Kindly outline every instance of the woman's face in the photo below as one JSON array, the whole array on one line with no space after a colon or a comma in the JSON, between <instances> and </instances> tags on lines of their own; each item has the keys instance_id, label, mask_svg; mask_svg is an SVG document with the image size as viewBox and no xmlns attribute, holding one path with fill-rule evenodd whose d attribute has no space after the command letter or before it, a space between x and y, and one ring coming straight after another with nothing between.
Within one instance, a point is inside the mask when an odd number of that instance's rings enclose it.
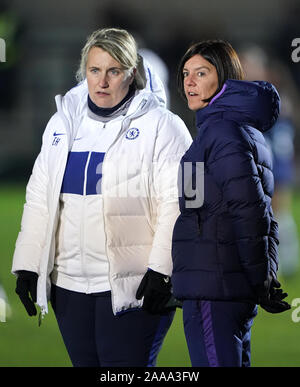
<instances>
[{"instance_id":1,"label":"woman's face","mask_svg":"<svg viewBox=\"0 0 300 387\"><path fill-rule=\"evenodd\" d=\"M98 47L92 47L88 54L86 69L86 75L88 86L89 95L91 99L98 107L109 108L116 106L125 97L129 90L129 86L133 81L133 76L128 76L128 71L124 70L119 62L112 58L109 53Z\"/></svg>"},{"instance_id":2,"label":"woman's face","mask_svg":"<svg viewBox=\"0 0 300 387\"><path fill-rule=\"evenodd\" d=\"M201 109L208 105L209 102L202 101L212 96L216 91L218 87L218 77L217 72L215 66L214 66L200 55L196 54L185 62L183 69L183 76L184 90L188 103L189 108L194 111Z\"/></svg>"}]
</instances>

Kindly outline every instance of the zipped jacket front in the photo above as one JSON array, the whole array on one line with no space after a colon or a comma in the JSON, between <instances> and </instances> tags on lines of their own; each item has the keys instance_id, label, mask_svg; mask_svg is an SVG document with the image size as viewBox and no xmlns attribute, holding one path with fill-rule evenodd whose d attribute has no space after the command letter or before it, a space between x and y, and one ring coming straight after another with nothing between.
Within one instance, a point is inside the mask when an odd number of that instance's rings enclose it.
<instances>
[{"instance_id":1,"label":"zipped jacket front","mask_svg":"<svg viewBox=\"0 0 300 387\"><path fill-rule=\"evenodd\" d=\"M172 271L171 244L173 225L178 215L177 176L179 162L182 156L191 143L191 137L181 118L166 110L160 98L156 97L155 89L138 91L131 104L127 113L120 122L120 132L105 154L102 167L103 177L102 182L103 210L106 251L109 264L109 277L111 286L113 310L115 314L130 308L141 307L142 301L135 298L137 288L148 267L170 276ZM27 188L21 230L17 239L13 262L12 272L15 273L19 270L30 270L38 273L37 302L43 313L47 312L51 285L50 275L54 266L56 242L55 238L59 216L59 199L68 155L81 122L87 114L87 84L83 82L64 96L56 96L57 112L50 120L44 133L41 151L35 163Z\"/></svg>"}]
</instances>

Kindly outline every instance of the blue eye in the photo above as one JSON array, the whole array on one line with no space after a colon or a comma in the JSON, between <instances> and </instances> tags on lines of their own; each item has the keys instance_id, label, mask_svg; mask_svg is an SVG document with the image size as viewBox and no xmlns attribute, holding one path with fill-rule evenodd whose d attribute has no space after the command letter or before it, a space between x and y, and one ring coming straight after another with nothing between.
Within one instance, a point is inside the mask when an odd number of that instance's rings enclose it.
<instances>
[{"instance_id":1,"label":"blue eye","mask_svg":"<svg viewBox=\"0 0 300 387\"><path fill-rule=\"evenodd\" d=\"M110 71L112 75L116 76L119 75L120 71L117 69L113 69Z\"/></svg>"}]
</instances>

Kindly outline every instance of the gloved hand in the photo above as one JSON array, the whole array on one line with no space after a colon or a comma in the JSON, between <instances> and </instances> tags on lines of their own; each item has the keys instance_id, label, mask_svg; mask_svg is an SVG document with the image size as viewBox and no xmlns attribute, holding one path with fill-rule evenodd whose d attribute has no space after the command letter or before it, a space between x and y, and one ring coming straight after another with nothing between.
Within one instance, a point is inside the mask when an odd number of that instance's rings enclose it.
<instances>
[{"instance_id":1,"label":"gloved hand","mask_svg":"<svg viewBox=\"0 0 300 387\"><path fill-rule=\"evenodd\" d=\"M37 294L37 286L38 274L34 272L22 270L17 272L16 292L24 306L29 316L37 315L37 311L34 303L36 302Z\"/></svg>"},{"instance_id":2,"label":"gloved hand","mask_svg":"<svg viewBox=\"0 0 300 387\"><path fill-rule=\"evenodd\" d=\"M152 314L158 314L166 311L166 305L172 296L172 289L170 277L168 276L152 270L148 270L145 274L137 290L136 297L138 299L144 298L143 305L143 309L147 311Z\"/></svg>"},{"instance_id":3,"label":"gloved hand","mask_svg":"<svg viewBox=\"0 0 300 387\"><path fill-rule=\"evenodd\" d=\"M284 292L283 291L280 287L282 287L281 286L280 282L276 279L272 278L269 280L268 287L268 291L261 297L260 298L259 303L261 307L265 310L270 313L280 313L285 311L291 309L291 306L285 301L282 300L288 296L288 294Z\"/></svg>"}]
</instances>

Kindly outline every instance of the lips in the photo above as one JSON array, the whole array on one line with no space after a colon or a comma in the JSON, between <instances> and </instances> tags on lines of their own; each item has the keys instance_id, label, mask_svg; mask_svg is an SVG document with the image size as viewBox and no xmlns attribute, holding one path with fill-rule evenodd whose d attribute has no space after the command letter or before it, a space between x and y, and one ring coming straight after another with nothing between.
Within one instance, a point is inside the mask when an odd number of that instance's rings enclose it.
<instances>
[{"instance_id":1,"label":"lips","mask_svg":"<svg viewBox=\"0 0 300 387\"><path fill-rule=\"evenodd\" d=\"M188 90L187 94L189 97L193 97L198 95L199 94L189 91Z\"/></svg>"},{"instance_id":2,"label":"lips","mask_svg":"<svg viewBox=\"0 0 300 387\"><path fill-rule=\"evenodd\" d=\"M108 96L109 94L105 92L99 91L98 91L95 93L99 96Z\"/></svg>"}]
</instances>

